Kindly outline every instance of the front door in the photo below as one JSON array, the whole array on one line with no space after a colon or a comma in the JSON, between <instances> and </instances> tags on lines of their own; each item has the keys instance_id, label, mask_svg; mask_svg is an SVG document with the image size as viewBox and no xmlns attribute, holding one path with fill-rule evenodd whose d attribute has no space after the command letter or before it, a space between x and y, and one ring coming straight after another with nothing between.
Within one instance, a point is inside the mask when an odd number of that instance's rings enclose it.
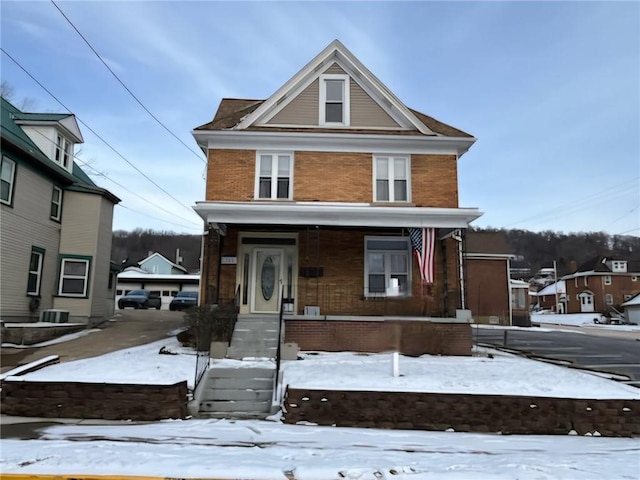
<instances>
[{"instance_id":1,"label":"front door","mask_svg":"<svg viewBox=\"0 0 640 480\"><path fill-rule=\"evenodd\" d=\"M283 253L283 249L263 248L255 248L253 251L254 259L253 263L254 267L254 271L252 277L253 281L252 296L252 311L258 313L278 313L279 311L283 271L282 265Z\"/></svg>"},{"instance_id":2,"label":"front door","mask_svg":"<svg viewBox=\"0 0 640 480\"><path fill-rule=\"evenodd\" d=\"M581 312L586 313L594 311L594 296L590 293L581 293L579 296L580 300Z\"/></svg>"}]
</instances>

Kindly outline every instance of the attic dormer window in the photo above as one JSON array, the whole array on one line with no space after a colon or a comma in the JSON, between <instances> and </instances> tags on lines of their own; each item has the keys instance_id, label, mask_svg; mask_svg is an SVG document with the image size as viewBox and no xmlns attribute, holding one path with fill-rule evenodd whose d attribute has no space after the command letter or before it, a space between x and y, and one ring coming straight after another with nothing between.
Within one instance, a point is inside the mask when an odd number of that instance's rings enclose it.
<instances>
[{"instance_id":1,"label":"attic dormer window","mask_svg":"<svg viewBox=\"0 0 640 480\"><path fill-rule=\"evenodd\" d=\"M320 76L319 121L320 125L333 125L348 126L350 118L349 89L349 76L341 74L326 74Z\"/></svg>"},{"instance_id":2,"label":"attic dormer window","mask_svg":"<svg viewBox=\"0 0 640 480\"><path fill-rule=\"evenodd\" d=\"M55 161L66 169L70 171L70 163L72 155L71 151L72 149L72 143L58 133L57 138L55 154Z\"/></svg>"}]
</instances>

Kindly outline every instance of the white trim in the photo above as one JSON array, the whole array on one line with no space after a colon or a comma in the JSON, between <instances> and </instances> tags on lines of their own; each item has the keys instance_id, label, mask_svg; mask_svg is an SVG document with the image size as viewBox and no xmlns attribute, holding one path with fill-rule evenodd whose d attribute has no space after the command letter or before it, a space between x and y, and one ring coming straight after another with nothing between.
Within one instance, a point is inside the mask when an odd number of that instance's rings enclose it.
<instances>
[{"instance_id":1,"label":"white trim","mask_svg":"<svg viewBox=\"0 0 640 480\"><path fill-rule=\"evenodd\" d=\"M294 166L294 153L291 151L270 151L258 150L256 154L254 182L254 200L268 200L283 201L292 200L293 196ZM265 198L259 197L260 181L260 163L262 154L271 156L272 160L271 185L271 193L270 198ZM288 196L285 198L277 198L277 191L278 164L278 156L289 156L289 181Z\"/></svg>"},{"instance_id":2,"label":"white trim","mask_svg":"<svg viewBox=\"0 0 640 480\"><path fill-rule=\"evenodd\" d=\"M58 296L65 297L79 297L83 298L87 296L89 278L90 260L86 259L72 258L68 258L62 257L60 265L60 273L58 289ZM63 292L64 280L65 278L70 279L84 279L84 287L82 293L67 293ZM64 266L67 261L72 262L79 262L85 263L85 271L84 275L64 275Z\"/></svg>"},{"instance_id":3,"label":"white trim","mask_svg":"<svg viewBox=\"0 0 640 480\"><path fill-rule=\"evenodd\" d=\"M411 155L400 155L378 154L377 153L372 155L373 167L372 166L373 174L372 182L373 180L373 202L388 203L395 203L400 204L407 203L411 203L412 199L411 184ZM403 159L405 162L405 168L407 197L406 200L395 200L394 167L394 161L397 159ZM377 159L386 158L388 163L387 168L388 192L389 200L377 200Z\"/></svg>"},{"instance_id":4,"label":"white trim","mask_svg":"<svg viewBox=\"0 0 640 480\"><path fill-rule=\"evenodd\" d=\"M359 84L367 84L378 93L371 98L379 98L389 105L393 111L394 107L408 122L425 135L435 135L432 131L428 128L381 82L338 40L334 40L322 51L317 55L255 110L240 121L234 128L241 130L251 126L278 105L282 103L302 83L309 80L309 78L318 76L317 72L326 64L336 62L350 66L349 70L353 70L352 78L357 78Z\"/></svg>"},{"instance_id":5,"label":"white trim","mask_svg":"<svg viewBox=\"0 0 640 480\"><path fill-rule=\"evenodd\" d=\"M442 137L419 135L356 134L342 131L338 133L245 131L227 130L194 130L192 133L199 146L205 151L209 149L270 150L281 150L327 152L375 152L381 154L447 154L461 156L477 141L474 137Z\"/></svg>"},{"instance_id":6,"label":"white trim","mask_svg":"<svg viewBox=\"0 0 640 480\"><path fill-rule=\"evenodd\" d=\"M39 296L41 287L42 279L43 262L44 258L44 252L36 250L32 248L29 262L28 279L31 274L36 275L36 286L35 291L29 291L29 287L27 284L27 296ZM35 254L38 256L38 265L36 270L31 270L31 255Z\"/></svg>"},{"instance_id":7,"label":"white trim","mask_svg":"<svg viewBox=\"0 0 640 480\"><path fill-rule=\"evenodd\" d=\"M57 215L50 215L50 219L51 219L60 223L62 211L63 197L63 191L59 186L53 185L51 205L57 205ZM57 202L54 201L54 195L57 190L59 193L59 201Z\"/></svg>"},{"instance_id":8,"label":"white trim","mask_svg":"<svg viewBox=\"0 0 640 480\"><path fill-rule=\"evenodd\" d=\"M351 204L344 205L326 204L319 202L306 203L298 202L208 202L197 202L193 208L206 223L227 224L268 224L334 226L395 227L418 228L423 227L446 228L467 228L469 223L480 217L483 213L474 208L441 208L429 207L373 206L366 204L355 206Z\"/></svg>"},{"instance_id":9,"label":"white trim","mask_svg":"<svg viewBox=\"0 0 640 480\"><path fill-rule=\"evenodd\" d=\"M498 254L476 253L465 253L464 256L465 258L474 259L498 260L514 260L517 256L514 254Z\"/></svg>"},{"instance_id":10,"label":"white trim","mask_svg":"<svg viewBox=\"0 0 640 480\"><path fill-rule=\"evenodd\" d=\"M604 275L603 277L603 281L604 285L608 285L607 286L612 284L612 276L610 275Z\"/></svg>"},{"instance_id":11,"label":"white trim","mask_svg":"<svg viewBox=\"0 0 640 480\"><path fill-rule=\"evenodd\" d=\"M17 166L16 162L7 156L3 155L0 162L0 178L2 174L2 167L7 161L11 166L11 171L10 180L2 180L9 184L8 198L5 200L0 197L0 203L7 205L12 205L13 195L15 185L16 167Z\"/></svg>"},{"instance_id":12,"label":"white trim","mask_svg":"<svg viewBox=\"0 0 640 480\"><path fill-rule=\"evenodd\" d=\"M252 266L250 275L252 280L250 283L250 302L249 300L250 313L275 314L280 313L280 300L283 284L283 268L285 256L284 249L273 246L261 246L257 245L250 249L251 260ZM259 252L263 252L268 255L276 253L280 255L279 276L275 280L274 291L271 297L276 296L275 302L276 306L275 311L269 310L256 310L256 301L258 286L258 267L257 262Z\"/></svg>"},{"instance_id":13,"label":"white trim","mask_svg":"<svg viewBox=\"0 0 640 480\"><path fill-rule=\"evenodd\" d=\"M350 77L346 74L320 74L319 79L319 125L324 126L350 126ZM342 81L342 122L328 122L326 119L326 105L327 101L326 96L326 80L337 80Z\"/></svg>"}]
</instances>

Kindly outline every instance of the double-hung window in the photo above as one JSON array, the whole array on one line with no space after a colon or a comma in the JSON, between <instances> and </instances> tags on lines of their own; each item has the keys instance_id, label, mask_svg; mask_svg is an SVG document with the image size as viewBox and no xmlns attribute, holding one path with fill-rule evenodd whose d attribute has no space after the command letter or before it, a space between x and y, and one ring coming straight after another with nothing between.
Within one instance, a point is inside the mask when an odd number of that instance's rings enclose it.
<instances>
[{"instance_id":1,"label":"double-hung window","mask_svg":"<svg viewBox=\"0 0 640 480\"><path fill-rule=\"evenodd\" d=\"M607 275L605 276L604 277L604 285L611 285L612 283L612 277L608 275Z\"/></svg>"},{"instance_id":2,"label":"double-hung window","mask_svg":"<svg viewBox=\"0 0 640 480\"><path fill-rule=\"evenodd\" d=\"M59 286L58 289L58 295L62 296L81 297L86 297L88 292L89 273L90 265L90 257L85 258L61 258Z\"/></svg>"},{"instance_id":3,"label":"double-hung window","mask_svg":"<svg viewBox=\"0 0 640 480\"><path fill-rule=\"evenodd\" d=\"M374 198L376 202L408 202L410 199L410 159L406 156L374 156Z\"/></svg>"},{"instance_id":4,"label":"double-hung window","mask_svg":"<svg viewBox=\"0 0 640 480\"><path fill-rule=\"evenodd\" d=\"M55 160L58 164L62 165L65 169L70 170L70 166L72 145L63 135L57 134L57 140L55 150Z\"/></svg>"},{"instance_id":5,"label":"double-hung window","mask_svg":"<svg viewBox=\"0 0 640 480\"><path fill-rule=\"evenodd\" d=\"M62 191L58 186L53 186L50 216L51 220L60 221L61 217L62 207L62 198L63 196Z\"/></svg>"},{"instance_id":6,"label":"double-hung window","mask_svg":"<svg viewBox=\"0 0 640 480\"><path fill-rule=\"evenodd\" d=\"M37 247L32 247L29 265L28 277L27 294L29 296L39 296L40 294L41 282L42 278L43 262L45 250Z\"/></svg>"},{"instance_id":7,"label":"double-hung window","mask_svg":"<svg viewBox=\"0 0 640 480\"><path fill-rule=\"evenodd\" d=\"M256 177L255 196L258 199L266 199L275 200L292 198L292 183L293 157L291 153L257 153Z\"/></svg>"},{"instance_id":8,"label":"double-hung window","mask_svg":"<svg viewBox=\"0 0 640 480\"><path fill-rule=\"evenodd\" d=\"M0 165L0 202L11 206L13 199L13 194L15 178L16 165L14 161L3 155Z\"/></svg>"},{"instance_id":9,"label":"double-hung window","mask_svg":"<svg viewBox=\"0 0 640 480\"><path fill-rule=\"evenodd\" d=\"M411 277L410 261L411 257L410 242L408 237L365 237L365 296L371 297L380 296L409 296L411 291L410 285Z\"/></svg>"},{"instance_id":10,"label":"double-hung window","mask_svg":"<svg viewBox=\"0 0 640 480\"><path fill-rule=\"evenodd\" d=\"M344 74L322 74L319 79L320 83L319 120L320 125L327 125L348 126L350 122L350 98L349 91L350 84L349 76Z\"/></svg>"}]
</instances>

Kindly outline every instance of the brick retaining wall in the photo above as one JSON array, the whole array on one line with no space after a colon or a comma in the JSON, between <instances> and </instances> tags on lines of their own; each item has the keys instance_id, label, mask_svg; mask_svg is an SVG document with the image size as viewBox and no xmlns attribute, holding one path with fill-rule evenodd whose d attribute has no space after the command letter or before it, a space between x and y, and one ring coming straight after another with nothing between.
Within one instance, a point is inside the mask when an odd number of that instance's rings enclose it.
<instances>
[{"instance_id":1,"label":"brick retaining wall","mask_svg":"<svg viewBox=\"0 0 640 480\"><path fill-rule=\"evenodd\" d=\"M640 436L640 400L603 400L516 396L391 392L345 391L332 391L288 388L284 401L284 421L293 425L301 420L321 425L442 431L452 428L456 431L469 432L501 432L505 434L568 434L572 429L581 435L598 432L603 436Z\"/></svg>"},{"instance_id":2,"label":"brick retaining wall","mask_svg":"<svg viewBox=\"0 0 640 480\"><path fill-rule=\"evenodd\" d=\"M187 414L187 385L185 381L170 385L150 385L60 382L43 382L16 380L4 380L2 384L1 398L2 402L2 414L7 415L58 418L96 418L112 420L129 419L139 421L149 421L172 418L185 418Z\"/></svg>"},{"instance_id":3,"label":"brick retaining wall","mask_svg":"<svg viewBox=\"0 0 640 480\"><path fill-rule=\"evenodd\" d=\"M406 355L418 356L424 354L457 355L471 355L472 346L471 325L464 323L439 323L423 321L395 320L365 321L317 320L285 320L285 342L296 342L302 351L351 351L376 353L392 350L397 350Z\"/></svg>"}]
</instances>

